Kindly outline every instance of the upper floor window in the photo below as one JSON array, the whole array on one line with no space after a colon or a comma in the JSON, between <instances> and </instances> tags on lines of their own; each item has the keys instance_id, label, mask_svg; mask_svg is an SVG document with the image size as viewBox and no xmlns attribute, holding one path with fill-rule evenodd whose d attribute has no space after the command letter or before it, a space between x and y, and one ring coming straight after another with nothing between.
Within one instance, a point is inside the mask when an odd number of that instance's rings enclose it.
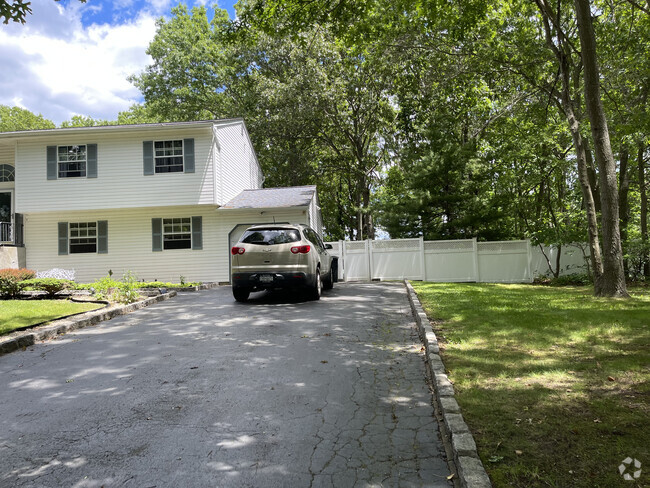
<instances>
[{"instance_id":1,"label":"upper floor window","mask_svg":"<svg viewBox=\"0 0 650 488\"><path fill-rule=\"evenodd\" d=\"M173 140L171 141L154 141L154 148L155 173L183 172L183 140Z\"/></svg>"},{"instance_id":2,"label":"upper floor window","mask_svg":"<svg viewBox=\"0 0 650 488\"><path fill-rule=\"evenodd\" d=\"M143 141L143 175L151 175L165 173L194 173L195 169L194 138L186 138L184 139L157 141Z\"/></svg>"},{"instance_id":3,"label":"upper floor window","mask_svg":"<svg viewBox=\"0 0 650 488\"><path fill-rule=\"evenodd\" d=\"M73 146L58 146L57 151L58 173L58 178L79 177L86 177L87 150L86 145L75 145Z\"/></svg>"},{"instance_id":4,"label":"upper floor window","mask_svg":"<svg viewBox=\"0 0 650 488\"><path fill-rule=\"evenodd\" d=\"M7 164L0 164L0 182L11 182L15 181L15 169L13 165Z\"/></svg>"}]
</instances>

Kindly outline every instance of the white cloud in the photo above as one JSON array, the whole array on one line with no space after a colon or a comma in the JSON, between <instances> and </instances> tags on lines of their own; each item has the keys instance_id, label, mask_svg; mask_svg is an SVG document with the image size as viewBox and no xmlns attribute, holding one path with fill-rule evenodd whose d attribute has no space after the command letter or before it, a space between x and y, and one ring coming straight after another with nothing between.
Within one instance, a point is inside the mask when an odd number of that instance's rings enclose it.
<instances>
[{"instance_id":1,"label":"white cloud","mask_svg":"<svg viewBox=\"0 0 650 488\"><path fill-rule=\"evenodd\" d=\"M71 2L65 5L49 0L32 2L33 15L29 17L25 25L0 26L0 88L0 104L13 105L17 103L35 113L39 113L58 124L76 114L111 120L116 118L117 113L140 99L140 92L127 81L127 76L140 72L152 60L144 53L155 32L155 13L140 12L132 19L116 25L107 24L83 26L81 19L82 11L80 2Z\"/></svg>"}]
</instances>

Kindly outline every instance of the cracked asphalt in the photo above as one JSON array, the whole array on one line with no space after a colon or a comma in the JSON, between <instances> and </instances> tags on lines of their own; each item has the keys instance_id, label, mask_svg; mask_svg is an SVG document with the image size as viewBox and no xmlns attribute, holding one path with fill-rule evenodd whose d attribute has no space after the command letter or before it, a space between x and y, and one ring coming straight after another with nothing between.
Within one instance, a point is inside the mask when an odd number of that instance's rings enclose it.
<instances>
[{"instance_id":1,"label":"cracked asphalt","mask_svg":"<svg viewBox=\"0 0 650 488\"><path fill-rule=\"evenodd\" d=\"M0 358L0 486L23 487L214 487L274 486L309 487L449 487L449 472L425 375L424 357L402 283L340 283L315 303L290 294L258 293L246 304L235 303L227 286L178 297Z\"/></svg>"}]
</instances>

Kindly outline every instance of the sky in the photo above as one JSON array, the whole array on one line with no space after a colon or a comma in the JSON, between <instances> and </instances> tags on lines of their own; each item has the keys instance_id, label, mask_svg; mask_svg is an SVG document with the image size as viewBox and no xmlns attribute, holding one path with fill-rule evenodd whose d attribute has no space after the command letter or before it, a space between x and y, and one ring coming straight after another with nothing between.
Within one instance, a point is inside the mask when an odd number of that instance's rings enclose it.
<instances>
[{"instance_id":1,"label":"sky","mask_svg":"<svg viewBox=\"0 0 650 488\"><path fill-rule=\"evenodd\" d=\"M178 4L180 0L87 0L86 4L75 0L31 0L32 14L27 16L26 23L0 24L0 104L24 108L53 121L57 126L74 115L83 115L98 119L115 120L119 111L127 110L132 104L143 101L141 94L126 78L130 75L140 73L152 60L145 52L155 33L155 20L162 16L169 19L172 7ZM183 0L187 6L218 4L219 8L226 8L233 19L235 15L233 5L237 0Z\"/></svg>"}]
</instances>

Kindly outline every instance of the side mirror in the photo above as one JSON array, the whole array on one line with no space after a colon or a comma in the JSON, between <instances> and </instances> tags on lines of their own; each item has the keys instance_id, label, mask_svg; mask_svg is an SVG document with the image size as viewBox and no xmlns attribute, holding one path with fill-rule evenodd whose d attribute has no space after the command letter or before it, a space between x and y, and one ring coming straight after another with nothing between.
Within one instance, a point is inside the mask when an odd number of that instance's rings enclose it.
<instances>
[{"instance_id":1,"label":"side mirror","mask_svg":"<svg viewBox=\"0 0 650 488\"><path fill-rule=\"evenodd\" d=\"M332 245L330 244L325 244L325 248L326 250L330 250L333 249Z\"/></svg>"}]
</instances>

